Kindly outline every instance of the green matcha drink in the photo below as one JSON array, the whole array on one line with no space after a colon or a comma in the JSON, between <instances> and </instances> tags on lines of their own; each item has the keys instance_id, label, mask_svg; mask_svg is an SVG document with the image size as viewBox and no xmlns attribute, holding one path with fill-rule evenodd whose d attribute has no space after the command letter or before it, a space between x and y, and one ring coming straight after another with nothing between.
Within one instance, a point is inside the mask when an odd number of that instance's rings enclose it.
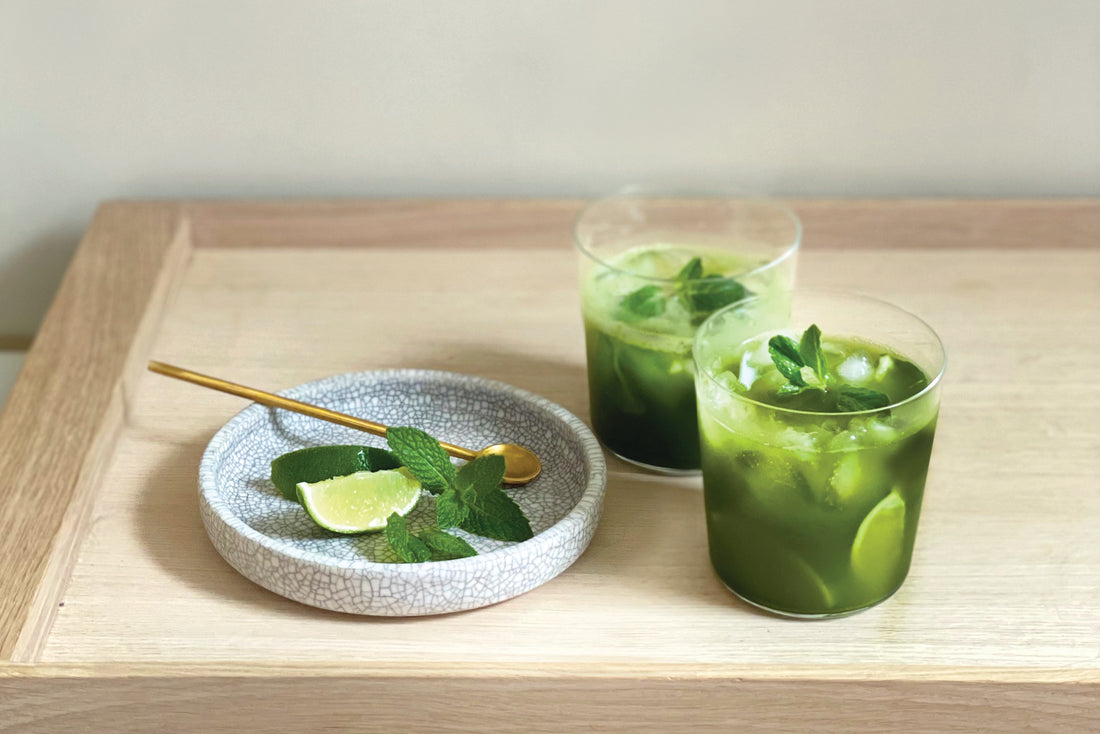
<instances>
[{"instance_id":1,"label":"green matcha drink","mask_svg":"<svg viewBox=\"0 0 1100 734\"><path fill-rule=\"evenodd\" d=\"M678 199L626 196L595 203L581 216L576 234L581 255L581 300L586 340L590 405L593 428L606 447L619 456L647 468L665 471L694 471L700 468L698 423L691 347L696 329L711 313L746 297L767 294L779 310L792 284L799 231L797 221L788 210L771 202L706 198Z\"/></svg>"},{"instance_id":2,"label":"green matcha drink","mask_svg":"<svg viewBox=\"0 0 1100 734\"><path fill-rule=\"evenodd\" d=\"M744 315L752 301L716 315L700 329L695 345L705 502L711 561L720 579L741 598L768 610L793 616L826 617L856 612L886 599L900 587L909 571L938 414L938 385L944 362L942 347L932 330L910 314L873 299L841 294L799 293L794 298L791 327L766 329L750 339L739 341L749 323L775 325L774 316Z\"/></svg>"}]
</instances>

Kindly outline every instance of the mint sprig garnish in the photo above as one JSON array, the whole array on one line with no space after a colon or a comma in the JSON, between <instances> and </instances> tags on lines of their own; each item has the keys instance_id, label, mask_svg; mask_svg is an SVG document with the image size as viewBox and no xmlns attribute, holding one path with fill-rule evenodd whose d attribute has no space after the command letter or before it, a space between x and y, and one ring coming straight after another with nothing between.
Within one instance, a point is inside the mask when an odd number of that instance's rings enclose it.
<instances>
[{"instance_id":1,"label":"mint sprig garnish","mask_svg":"<svg viewBox=\"0 0 1100 734\"><path fill-rule=\"evenodd\" d=\"M476 550L462 539L445 532L445 528L459 528L473 534L504 541L520 542L533 537L531 526L523 511L501 488L506 466L503 457L495 455L479 456L456 470L437 440L421 430L410 427L390 427L386 435L392 451L424 488L436 496L436 526L427 528L414 535L409 532L404 518L393 515L387 520L386 539L395 553L403 562L423 562L429 560L445 560L476 555Z\"/></svg>"},{"instance_id":2,"label":"mint sprig garnish","mask_svg":"<svg viewBox=\"0 0 1100 734\"><path fill-rule=\"evenodd\" d=\"M821 330L813 323L803 334L799 344L798 351L803 361L804 365L810 367L814 374L823 383L827 382L828 370L821 344Z\"/></svg>"},{"instance_id":3,"label":"mint sprig garnish","mask_svg":"<svg viewBox=\"0 0 1100 734\"><path fill-rule=\"evenodd\" d=\"M685 281L697 279L703 277L704 271L700 257L693 257L679 272L675 279L679 281Z\"/></svg>"},{"instance_id":4,"label":"mint sprig garnish","mask_svg":"<svg viewBox=\"0 0 1100 734\"><path fill-rule=\"evenodd\" d=\"M788 380L788 384L780 386L777 392L780 397L793 397L808 391L819 391L825 394L827 402L843 412L855 412L886 407L892 402L886 394L871 389L845 384L838 384L838 379L829 373L821 343L821 330L813 323L803 334L798 344L785 335L774 335L768 342L769 353L778 371Z\"/></svg>"},{"instance_id":5,"label":"mint sprig garnish","mask_svg":"<svg viewBox=\"0 0 1100 734\"><path fill-rule=\"evenodd\" d=\"M664 313L667 303L660 287L656 285L648 285L634 291L623 298L620 302L621 313L619 318L624 321L631 322L658 316Z\"/></svg>"},{"instance_id":6,"label":"mint sprig garnish","mask_svg":"<svg viewBox=\"0 0 1100 734\"><path fill-rule=\"evenodd\" d=\"M751 294L739 281L718 274L704 275L701 257L694 257L679 271L670 285L664 286L652 284L641 287L620 299L618 319L630 323L662 315L672 299L679 299L692 316L693 323L700 323L710 314Z\"/></svg>"},{"instance_id":7,"label":"mint sprig garnish","mask_svg":"<svg viewBox=\"0 0 1100 734\"><path fill-rule=\"evenodd\" d=\"M856 386L843 385L838 388L837 404L843 411L858 411L875 409L885 407L891 402L888 396L877 391Z\"/></svg>"},{"instance_id":8,"label":"mint sprig garnish","mask_svg":"<svg viewBox=\"0 0 1100 734\"><path fill-rule=\"evenodd\" d=\"M772 360L779 372L789 381L791 386L799 388L806 388L807 384L802 375L802 368L806 366L798 347L790 338L783 335L777 335L770 339L768 345ZM792 391L787 392L791 394L797 394Z\"/></svg>"},{"instance_id":9,"label":"mint sprig garnish","mask_svg":"<svg viewBox=\"0 0 1100 734\"><path fill-rule=\"evenodd\" d=\"M707 315L737 301L741 300L748 295L747 289L740 283L735 280L718 275L710 275L687 284L681 293L681 297L686 300L690 310L695 318L701 315Z\"/></svg>"}]
</instances>

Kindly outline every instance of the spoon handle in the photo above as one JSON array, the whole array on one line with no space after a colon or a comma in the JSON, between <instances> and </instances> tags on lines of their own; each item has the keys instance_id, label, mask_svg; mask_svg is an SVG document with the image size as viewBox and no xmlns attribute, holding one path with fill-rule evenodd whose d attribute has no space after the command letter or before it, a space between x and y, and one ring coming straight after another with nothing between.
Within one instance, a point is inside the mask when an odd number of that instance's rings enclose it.
<instances>
[{"instance_id":1,"label":"spoon handle","mask_svg":"<svg viewBox=\"0 0 1100 734\"><path fill-rule=\"evenodd\" d=\"M257 403L290 411L366 432L381 437L386 437L388 429L385 425L259 390L157 361L150 361L147 366L150 371L251 400ZM441 446L449 455L462 459L469 460L475 457L476 452L440 441Z\"/></svg>"}]
</instances>

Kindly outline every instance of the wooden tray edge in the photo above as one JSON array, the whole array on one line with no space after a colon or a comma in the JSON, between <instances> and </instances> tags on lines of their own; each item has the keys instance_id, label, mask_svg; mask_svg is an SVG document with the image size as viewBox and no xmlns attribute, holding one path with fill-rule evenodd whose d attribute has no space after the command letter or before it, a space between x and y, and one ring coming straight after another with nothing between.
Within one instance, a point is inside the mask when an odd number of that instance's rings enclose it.
<instances>
[{"instance_id":1,"label":"wooden tray edge","mask_svg":"<svg viewBox=\"0 0 1100 734\"><path fill-rule=\"evenodd\" d=\"M331 676L298 678L261 676L165 677L0 677L0 730L9 724L25 734L78 726L82 731L123 733L152 731L277 732L322 728L331 733L370 730L444 731L727 731L738 724L784 731L805 731L809 721L813 731L1013 731L1035 728L1052 731L1094 731L1100 723L1100 684L1060 685L939 681L845 680L765 680L682 677L661 678L562 676L551 678L533 673L483 677L367 677Z\"/></svg>"},{"instance_id":2,"label":"wooden tray edge","mask_svg":"<svg viewBox=\"0 0 1100 734\"><path fill-rule=\"evenodd\" d=\"M45 639L86 529L97 479L108 460L124 417L128 384L145 356L142 352L155 332L171 285L190 249L190 236L182 204L119 202L102 204L77 249L49 311L33 343L0 418L0 474L6 481L0 512L0 623L0 660L27 661L35 659Z\"/></svg>"}]
</instances>

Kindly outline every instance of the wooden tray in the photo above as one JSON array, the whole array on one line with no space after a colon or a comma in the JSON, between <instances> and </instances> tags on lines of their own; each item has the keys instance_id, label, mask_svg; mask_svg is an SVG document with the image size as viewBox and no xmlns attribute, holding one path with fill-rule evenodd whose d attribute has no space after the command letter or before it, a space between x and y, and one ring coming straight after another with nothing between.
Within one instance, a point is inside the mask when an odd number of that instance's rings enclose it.
<instances>
[{"instance_id":1,"label":"wooden tray","mask_svg":"<svg viewBox=\"0 0 1100 734\"><path fill-rule=\"evenodd\" d=\"M472 613L412 620L378 620L321 612L277 597L239 576L213 552L198 520L197 464L208 439L244 402L148 373L144 364L152 357L272 390L351 370L399 367L439 368L496 378L544 395L587 419L583 345L570 227L580 202L481 200L306 203L111 203L100 208L72 263L0 419L0 732L360 731L372 725L392 730L697 731L758 724L791 731L941 731L1100 731L1100 201L794 201L807 229L799 282L861 290L907 306L936 326L950 354L941 417L912 573L894 600L852 618L818 623L787 621L755 612L727 593L708 568L699 482L654 477L612 460L604 519L589 551L566 574L520 598Z\"/></svg>"}]
</instances>

